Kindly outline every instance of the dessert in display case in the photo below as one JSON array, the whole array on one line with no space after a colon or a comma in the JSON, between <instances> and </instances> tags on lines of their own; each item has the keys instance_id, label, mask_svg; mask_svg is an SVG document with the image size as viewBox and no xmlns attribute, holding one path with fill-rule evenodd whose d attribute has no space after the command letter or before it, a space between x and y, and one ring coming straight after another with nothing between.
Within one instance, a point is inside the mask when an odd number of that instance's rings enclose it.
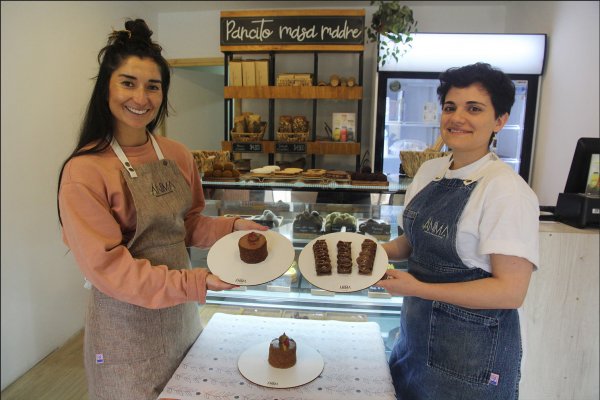
<instances>
[{"instance_id":1,"label":"dessert in display case","mask_svg":"<svg viewBox=\"0 0 600 400\"><path fill-rule=\"evenodd\" d=\"M303 319L352 321L373 321L379 324L386 348L389 353L398 326L402 297L392 297L385 290L371 286L383 276L387 268L404 268L404 263L395 264L390 262L380 244L395 238L398 233L397 216L401 214L401 206L384 204L337 204L297 201L292 197L291 201L272 201L273 194L268 190L249 190L244 197L251 200L218 200L207 198L206 215L240 216L255 220L271 213L276 216L268 232L274 233L266 238L275 245L274 252L289 245L293 254L289 258L273 253L275 259L280 259L283 265L271 258L271 246L268 258L260 263L237 267L235 279L249 277L244 275L243 268L268 268L277 273L267 274L268 280L247 280L253 284L243 284L232 290L217 292L208 291L206 304L201 309L201 317L204 321L216 312L239 314L264 315ZM306 268L316 268L312 245L320 239L327 240L332 272L330 276L318 276L316 272ZM206 265L210 268L221 256L216 257L215 248L205 250L190 248L192 265ZM372 256L365 260L375 266L370 273L364 274L359 271L363 243L373 242ZM229 257L236 261L237 242L240 232L234 232L236 238L235 245L228 247ZM343 264L344 254L350 258L352 265ZM218 265L219 273L225 273L226 266Z\"/></svg>"}]
</instances>

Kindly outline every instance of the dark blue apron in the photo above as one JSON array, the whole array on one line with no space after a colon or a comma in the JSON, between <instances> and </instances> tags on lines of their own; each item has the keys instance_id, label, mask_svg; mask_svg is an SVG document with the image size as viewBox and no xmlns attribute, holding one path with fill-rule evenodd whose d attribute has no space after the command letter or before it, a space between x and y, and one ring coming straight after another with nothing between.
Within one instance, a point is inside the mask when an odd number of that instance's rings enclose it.
<instances>
[{"instance_id":1,"label":"dark blue apron","mask_svg":"<svg viewBox=\"0 0 600 400\"><path fill-rule=\"evenodd\" d=\"M403 302L399 338L390 356L390 367L398 400L470 400L517 399L522 350L518 312L514 309L496 309L490 310L470 309L436 301L425 300L417 297L405 297ZM457 252L456 243L458 221L476 185L476 181L446 178L433 181L414 197L406 207L403 216L404 230L413 248L408 264L408 271L420 281L435 283L463 282L490 277L490 273L478 268L472 269L463 264Z\"/></svg>"}]
</instances>

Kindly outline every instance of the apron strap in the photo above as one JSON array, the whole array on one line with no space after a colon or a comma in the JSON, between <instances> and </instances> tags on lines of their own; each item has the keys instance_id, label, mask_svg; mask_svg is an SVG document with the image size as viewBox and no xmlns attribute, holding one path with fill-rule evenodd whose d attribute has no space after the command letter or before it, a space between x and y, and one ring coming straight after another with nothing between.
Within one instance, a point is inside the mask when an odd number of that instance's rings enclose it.
<instances>
[{"instance_id":1,"label":"apron strap","mask_svg":"<svg viewBox=\"0 0 600 400\"><path fill-rule=\"evenodd\" d=\"M115 137L113 137L110 144L113 150L129 174L131 178L137 178L137 174L135 170L129 161ZM158 144L152 134L148 133L154 149L157 155L159 160L163 160L164 156Z\"/></svg>"}]
</instances>

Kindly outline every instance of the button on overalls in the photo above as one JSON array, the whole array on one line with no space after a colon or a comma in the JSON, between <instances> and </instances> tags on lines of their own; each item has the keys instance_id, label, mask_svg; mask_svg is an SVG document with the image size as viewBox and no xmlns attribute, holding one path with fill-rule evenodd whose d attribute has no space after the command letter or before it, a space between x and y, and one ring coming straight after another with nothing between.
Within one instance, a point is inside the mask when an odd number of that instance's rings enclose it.
<instances>
[{"instance_id":1,"label":"button on overalls","mask_svg":"<svg viewBox=\"0 0 600 400\"><path fill-rule=\"evenodd\" d=\"M84 350L84 358L90 399L117 400L135 400L156 399L201 331L197 303L188 303L161 309L149 309L120 301L105 295L94 287L91 293L86 320ZM153 136L149 135L159 160L141 165L133 168L115 139L111 145L124 166L123 175L134 202L137 214L135 235L126 245L134 258L148 259L152 265L166 265L171 269L185 269L191 267L185 243L184 217L191 204L191 191L174 160L165 160Z\"/></svg>"},{"instance_id":2,"label":"button on overalls","mask_svg":"<svg viewBox=\"0 0 600 400\"><path fill-rule=\"evenodd\" d=\"M521 357L521 340L518 312L514 309L475 310L437 301L426 300L416 297L405 297L402 308L399 337L390 357L390 367L398 400L502 400L517 399ZM466 180L437 178L420 191L407 206L403 214L404 230L412 246L412 253L408 261L408 271L420 281L435 283L466 282L491 276L488 272L478 268L472 269L463 264L457 252L456 243L458 222L478 179L486 171L484 166L482 171Z\"/></svg>"}]
</instances>

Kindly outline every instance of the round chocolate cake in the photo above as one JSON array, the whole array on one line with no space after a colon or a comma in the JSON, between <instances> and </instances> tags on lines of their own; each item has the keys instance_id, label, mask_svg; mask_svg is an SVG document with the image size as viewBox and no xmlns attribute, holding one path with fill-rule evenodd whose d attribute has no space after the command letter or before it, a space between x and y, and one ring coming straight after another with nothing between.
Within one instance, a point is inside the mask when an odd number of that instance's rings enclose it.
<instances>
[{"instance_id":1,"label":"round chocolate cake","mask_svg":"<svg viewBox=\"0 0 600 400\"><path fill-rule=\"evenodd\" d=\"M264 235L254 232L252 232L245 235L240 238L238 244L241 260L250 264L260 263L266 259L268 255L267 246L267 241Z\"/></svg>"},{"instance_id":2,"label":"round chocolate cake","mask_svg":"<svg viewBox=\"0 0 600 400\"><path fill-rule=\"evenodd\" d=\"M276 368L290 368L296 364L296 343L292 338L287 337L285 333L278 338L271 341L269 348L269 352L268 361L270 365Z\"/></svg>"}]
</instances>

